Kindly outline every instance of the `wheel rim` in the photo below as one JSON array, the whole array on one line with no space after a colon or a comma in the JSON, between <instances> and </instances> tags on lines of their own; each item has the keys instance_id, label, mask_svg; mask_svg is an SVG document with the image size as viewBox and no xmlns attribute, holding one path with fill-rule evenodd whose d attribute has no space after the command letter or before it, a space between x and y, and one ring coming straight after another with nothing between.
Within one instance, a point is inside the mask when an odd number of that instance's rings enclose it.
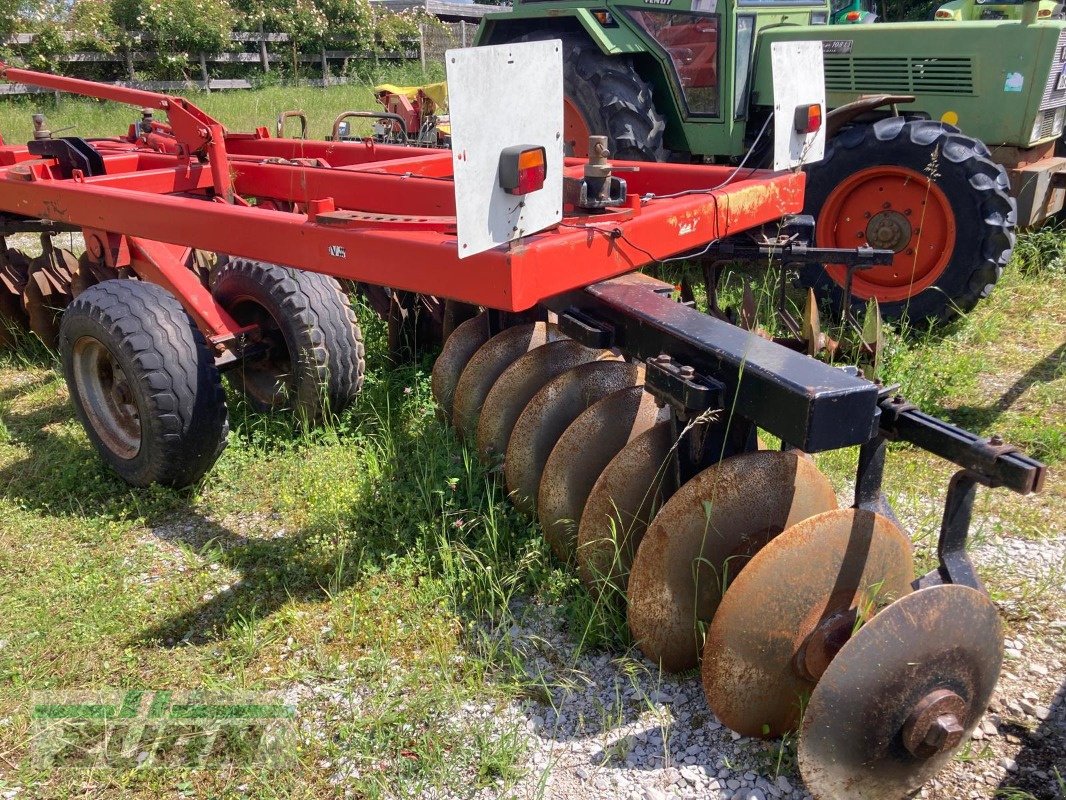
<instances>
[{"instance_id":1,"label":"wheel rim","mask_svg":"<svg viewBox=\"0 0 1066 800\"><path fill-rule=\"evenodd\" d=\"M265 407L275 407L288 401L295 391L295 364L278 322L265 308L252 298L242 297L234 301L228 311L240 325L258 325L259 338L265 349L261 355L244 360L240 369L241 379L245 393L255 401Z\"/></svg>"},{"instance_id":2,"label":"wheel rim","mask_svg":"<svg viewBox=\"0 0 1066 800\"><path fill-rule=\"evenodd\" d=\"M72 350L72 362L76 388L88 420L103 443L112 453L125 460L133 459L140 451L142 437L140 412L133 389L127 376L104 345L94 338L86 336L77 340Z\"/></svg>"},{"instance_id":3,"label":"wheel rim","mask_svg":"<svg viewBox=\"0 0 1066 800\"><path fill-rule=\"evenodd\" d=\"M564 96L564 145L568 156L583 158L588 157L588 139L591 134L591 130L584 116L580 111L574 101L568 96Z\"/></svg>"},{"instance_id":4,"label":"wheel rim","mask_svg":"<svg viewBox=\"0 0 1066 800\"><path fill-rule=\"evenodd\" d=\"M909 168L890 166L875 166L856 172L831 191L819 214L816 235L818 246L850 248L863 245L893 250L896 254L892 264L854 272L851 294L864 300L875 298L882 303L906 300L935 284L950 262L956 235L955 217L946 195L929 177ZM826 273L841 287L845 286L847 269L841 265L826 265Z\"/></svg>"}]
</instances>

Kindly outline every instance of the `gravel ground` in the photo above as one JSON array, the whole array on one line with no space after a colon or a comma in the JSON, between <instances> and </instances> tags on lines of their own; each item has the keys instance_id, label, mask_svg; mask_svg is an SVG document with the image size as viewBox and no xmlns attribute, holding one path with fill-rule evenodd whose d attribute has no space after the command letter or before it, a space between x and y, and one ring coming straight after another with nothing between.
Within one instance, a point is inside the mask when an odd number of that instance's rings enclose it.
<instances>
[{"instance_id":1,"label":"gravel ground","mask_svg":"<svg viewBox=\"0 0 1066 800\"><path fill-rule=\"evenodd\" d=\"M796 771L793 747L741 737L719 724L705 702L698 675L673 676L661 673L637 653L575 655L575 643L551 608L529 605L514 609L518 624L489 633L508 640L520 655L529 678L545 688L543 698L513 702L502 710L490 704L464 706L459 717L468 721L490 719L500 735L517 729L525 747L523 775L513 786L479 791L476 798L540 798L648 800L711 798L750 800L810 797ZM919 797L949 800L1007 797L1006 787L1022 789L1039 799L1063 797L1054 767L1066 776L1066 592L1066 538L1034 542L1012 539L994 540L973 553L979 565L1009 568L1022 579L1038 583L1049 595L1058 595L1056 618L1033 617L1013 626L1006 644L1007 661L989 711L957 759L921 790ZM313 729L334 711L351 714L352 693L332 684L298 690L295 697L308 714L304 724ZM342 789L349 776L348 766L334 763L336 785ZM443 794L442 798L472 796Z\"/></svg>"}]
</instances>

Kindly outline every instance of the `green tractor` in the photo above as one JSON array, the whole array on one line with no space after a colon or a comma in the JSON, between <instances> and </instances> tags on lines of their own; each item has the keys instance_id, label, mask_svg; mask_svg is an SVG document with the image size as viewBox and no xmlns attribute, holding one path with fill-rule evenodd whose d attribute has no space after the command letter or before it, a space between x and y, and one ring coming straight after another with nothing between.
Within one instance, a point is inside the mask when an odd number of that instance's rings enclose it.
<instances>
[{"instance_id":1,"label":"green tractor","mask_svg":"<svg viewBox=\"0 0 1066 800\"><path fill-rule=\"evenodd\" d=\"M573 154L582 157L589 134L606 135L615 158L691 160L760 166L766 163L773 102L770 55L774 42L822 40L828 106L826 158L809 169L805 211L816 218L815 244L828 247L867 245L895 250L894 264L854 273L847 299L848 269L833 265L802 270L800 279L839 310L877 298L885 318L940 321L969 310L992 289L1009 258L1016 224L1031 225L1060 210L1064 202L1058 176L1066 170L1066 160L1053 155L1066 112L1066 25L1057 21L943 26L932 22L826 26L829 4L777 0L516 0L512 12L487 15L478 32L479 45L548 38L562 39L564 52L566 140Z\"/></svg>"}]
</instances>

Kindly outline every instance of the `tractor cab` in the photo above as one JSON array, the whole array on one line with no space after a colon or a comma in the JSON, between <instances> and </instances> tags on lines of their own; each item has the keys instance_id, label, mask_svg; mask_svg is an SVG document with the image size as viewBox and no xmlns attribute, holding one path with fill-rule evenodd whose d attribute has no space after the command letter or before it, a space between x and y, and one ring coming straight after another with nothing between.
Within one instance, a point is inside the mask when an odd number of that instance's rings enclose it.
<instances>
[{"instance_id":1,"label":"tractor cab","mask_svg":"<svg viewBox=\"0 0 1066 800\"><path fill-rule=\"evenodd\" d=\"M742 155L750 144L752 86L758 31L769 27L828 24L830 13L829 0L737 0L733 3L710 0L516 0L510 12L485 16L476 41L481 45L546 38L562 38L566 55L564 69L568 86L578 86L580 74L605 74L597 90L566 93L565 137L569 154L584 158L589 134L606 132L614 143L617 158L661 160L667 152L716 153L723 160ZM640 109L654 104L666 121L642 117ZM635 69L619 70L620 60L632 63ZM613 113L624 106L633 110L622 114Z\"/></svg>"},{"instance_id":2,"label":"tractor cab","mask_svg":"<svg viewBox=\"0 0 1066 800\"><path fill-rule=\"evenodd\" d=\"M835 25L840 24L869 24L877 21L879 15L876 0L832 0L830 5L831 11L830 22Z\"/></svg>"}]
</instances>

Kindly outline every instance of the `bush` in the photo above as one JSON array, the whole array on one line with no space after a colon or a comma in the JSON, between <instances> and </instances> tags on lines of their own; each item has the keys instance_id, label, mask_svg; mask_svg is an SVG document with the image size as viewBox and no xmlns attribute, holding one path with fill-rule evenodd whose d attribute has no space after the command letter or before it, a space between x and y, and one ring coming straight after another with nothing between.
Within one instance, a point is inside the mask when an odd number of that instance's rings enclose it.
<instances>
[{"instance_id":1,"label":"bush","mask_svg":"<svg viewBox=\"0 0 1066 800\"><path fill-rule=\"evenodd\" d=\"M154 71L158 77L188 77L189 60L201 52L214 53L229 49L231 32L236 21L236 15L226 0L212 0L208 3L202 3L197 0L112 0L112 18L117 26L126 31L143 31L152 42L170 52L161 56Z\"/></svg>"},{"instance_id":2,"label":"bush","mask_svg":"<svg viewBox=\"0 0 1066 800\"><path fill-rule=\"evenodd\" d=\"M436 19L422 12L376 12L368 0L209 0L80 0L58 3L53 0L0 0L0 38L17 33L34 33L32 42L0 52L6 60L57 73L67 65L56 57L76 49L110 53L133 50L162 52L155 61L139 68L146 78L188 78L199 53L221 52L232 47L231 32L236 28L286 34L290 37L291 75L299 74L299 53L314 53L327 44L355 51L394 52L418 37L420 26L442 27ZM79 72L115 72L113 66L83 65ZM144 41L131 34L144 33Z\"/></svg>"}]
</instances>

